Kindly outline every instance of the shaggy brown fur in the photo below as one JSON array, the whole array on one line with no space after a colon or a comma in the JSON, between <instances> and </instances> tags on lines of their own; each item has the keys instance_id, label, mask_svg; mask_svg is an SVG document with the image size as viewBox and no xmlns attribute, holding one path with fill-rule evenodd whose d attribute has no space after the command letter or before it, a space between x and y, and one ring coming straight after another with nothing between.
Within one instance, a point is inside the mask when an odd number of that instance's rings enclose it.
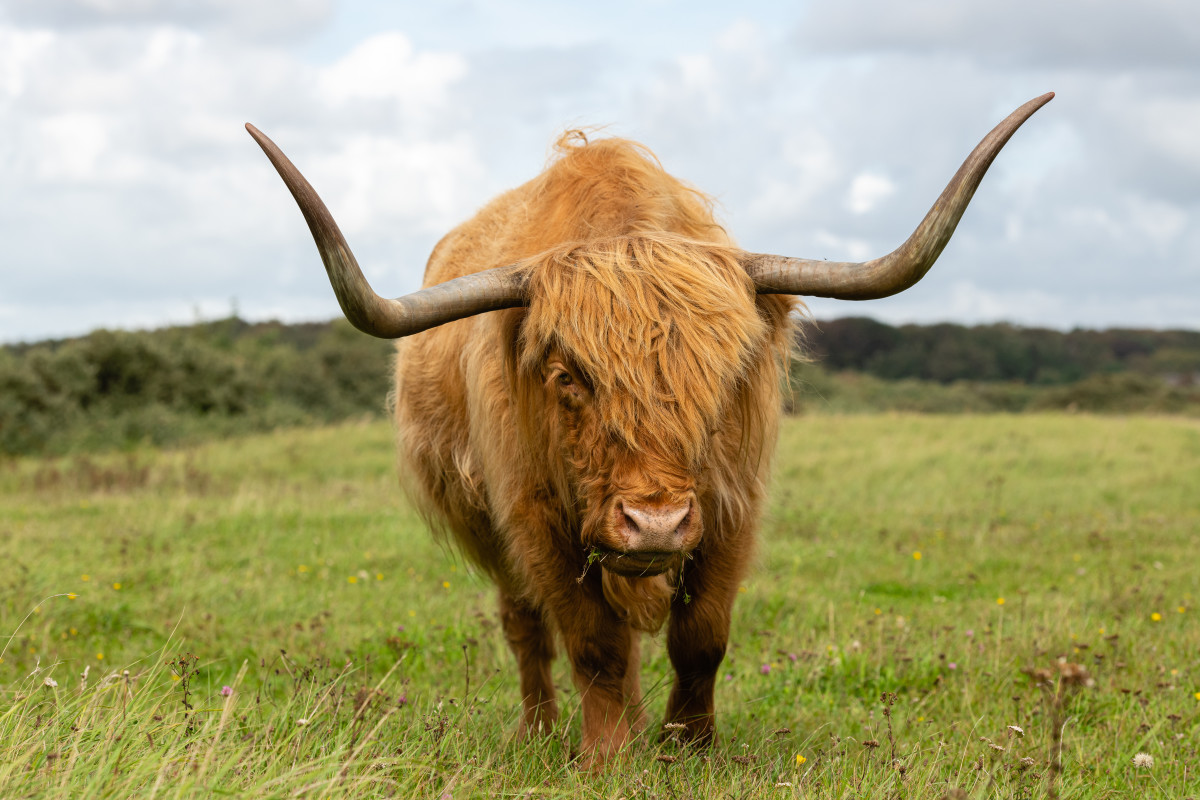
<instances>
[{"instance_id":1,"label":"shaggy brown fur","mask_svg":"<svg viewBox=\"0 0 1200 800\"><path fill-rule=\"evenodd\" d=\"M425 286L496 266L520 263L529 271L529 307L472 316L399 341L396 409L402 466L411 492L434 528L447 533L499 585L502 626L517 658L524 704L522 732L548 730L557 714L550 669L556 631L563 641L583 702L583 751L595 765L623 746L641 719L637 637L668 622L667 646L676 674L665 721L682 723L693 740L713 737L713 680L726 648L732 604L753 547L779 414L793 299L757 295L723 229L714 220L709 199L667 174L649 151L630 141L566 135L558 142L558 156L539 177L493 201L437 244L426 271ZM594 548L622 549L617 531L623 503L689 509L682 551L646 576L628 576L588 559Z\"/></svg>"}]
</instances>

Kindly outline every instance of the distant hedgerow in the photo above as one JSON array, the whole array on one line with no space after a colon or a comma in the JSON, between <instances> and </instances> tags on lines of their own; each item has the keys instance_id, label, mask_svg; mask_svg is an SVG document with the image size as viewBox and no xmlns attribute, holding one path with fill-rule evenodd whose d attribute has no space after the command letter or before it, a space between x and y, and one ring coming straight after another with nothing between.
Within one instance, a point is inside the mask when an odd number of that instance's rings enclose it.
<instances>
[{"instance_id":1,"label":"distant hedgerow","mask_svg":"<svg viewBox=\"0 0 1200 800\"><path fill-rule=\"evenodd\" d=\"M77 339L0 348L0 452L8 454L52 453L126 447L146 443L158 445L299 424L331 422L362 415L381 415L389 387L390 343L357 334L346 322L287 326L278 323L252 324L233 318L216 322L151 331L135 332L101 330Z\"/></svg>"}]
</instances>

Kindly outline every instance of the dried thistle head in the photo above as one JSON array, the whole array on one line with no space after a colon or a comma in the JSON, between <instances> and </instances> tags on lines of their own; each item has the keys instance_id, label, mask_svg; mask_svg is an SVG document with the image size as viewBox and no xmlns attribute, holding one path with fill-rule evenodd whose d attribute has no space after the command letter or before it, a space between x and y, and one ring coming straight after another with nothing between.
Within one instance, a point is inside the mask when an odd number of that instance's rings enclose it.
<instances>
[{"instance_id":1,"label":"dried thistle head","mask_svg":"<svg viewBox=\"0 0 1200 800\"><path fill-rule=\"evenodd\" d=\"M997 744L991 740L985 737L980 737L980 741L984 742L990 749L1000 752L1005 752L1005 748L1002 746Z\"/></svg>"},{"instance_id":2,"label":"dried thistle head","mask_svg":"<svg viewBox=\"0 0 1200 800\"><path fill-rule=\"evenodd\" d=\"M1095 682L1083 665L1060 659L1057 664L1061 682L1063 686L1077 688L1094 686Z\"/></svg>"},{"instance_id":3,"label":"dried thistle head","mask_svg":"<svg viewBox=\"0 0 1200 800\"><path fill-rule=\"evenodd\" d=\"M1021 669L1022 673L1028 676L1035 686L1047 688L1053 685L1055 675L1054 671L1048 668L1027 666Z\"/></svg>"}]
</instances>

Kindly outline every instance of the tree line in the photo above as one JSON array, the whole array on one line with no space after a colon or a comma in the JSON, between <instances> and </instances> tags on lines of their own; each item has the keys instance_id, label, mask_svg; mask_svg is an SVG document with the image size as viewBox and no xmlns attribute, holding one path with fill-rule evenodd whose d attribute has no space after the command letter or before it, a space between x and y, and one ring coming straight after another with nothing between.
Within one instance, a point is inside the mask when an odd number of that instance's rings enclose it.
<instances>
[{"instance_id":1,"label":"tree line","mask_svg":"<svg viewBox=\"0 0 1200 800\"><path fill-rule=\"evenodd\" d=\"M360 334L342 320L311 324L251 323L235 318L150 331L97 331L79 338L0 347L0 454L58 453L178 442L386 414L393 344ZM1124 330L1062 332L1005 325L967 327L955 325L889 326L869 319L851 318L808 325L801 349L810 355L794 361L790 410L974 412L1056 409L1110 412L1200 413L1200 332Z\"/></svg>"},{"instance_id":2,"label":"tree line","mask_svg":"<svg viewBox=\"0 0 1200 800\"><path fill-rule=\"evenodd\" d=\"M854 371L887 380L916 379L948 384L956 381L1017 382L1038 386L1063 385L1094 376L1127 372L1159 377L1169 383L1187 385L1200 382L1200 331L1115 329L1101 330L1078 329L1067 332L1002 324L969 327L951 324L891 326L868 318L846 318L816 323L807 330L805 344L814 360L833 372Z\"/></svg>"}]
</instances>

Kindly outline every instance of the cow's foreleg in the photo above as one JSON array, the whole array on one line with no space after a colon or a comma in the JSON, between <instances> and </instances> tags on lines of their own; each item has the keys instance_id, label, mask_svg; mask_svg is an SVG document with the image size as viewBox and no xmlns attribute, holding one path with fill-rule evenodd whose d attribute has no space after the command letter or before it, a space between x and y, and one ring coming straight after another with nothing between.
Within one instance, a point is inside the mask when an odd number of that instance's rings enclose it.
<instances>
[{"instance_id":1,"label":"cow's foreleg","mask_svg":"<svg viewBox=\"0 0 1200 800\"><path fill-rule=\"evenodd\" d=\"M550 732L558 716L551 671L554 649L553 635L546 624L541 611L501 590L499 599L500 615L505 636L518 662L520 686L523 702L523 712L519 735L523 738L531 734Z\"/></svg>"},{"instance_id":2,"label":"cow's foreleg","mask_svg":"<svg viewBox=\"0 0 1200 800\"><path fill-rule=\"evenodd\" d=\"M573 673L573 678L581 696L583 722L582 745L585 766L596 767L621 750L629 742L637 709L629 708L628 690L634 685L626 678L633 656L635 633L628 624L621 620L604 599L598 576L590 576L562 597L563 602L556 610Z\"/></svg>"},{"instance_id":3,"label":"cow's foreleg","mask_svg":"<svg viewBox=\"0 0 1200 800\"><path fill-rule=\"evenodd\" d=\"M715 736L714 691L717 672L726 652L730 627L731 611L749 548L727 547L725 552L703 554L688 564L683 577L683 584L673 599L667 638L668 654L677 675L668 700L665 722L670 725L684 725L682 729L667 730L664 734L677 736L684 741L710 744Z\"/></svg>"}]
</instances>

